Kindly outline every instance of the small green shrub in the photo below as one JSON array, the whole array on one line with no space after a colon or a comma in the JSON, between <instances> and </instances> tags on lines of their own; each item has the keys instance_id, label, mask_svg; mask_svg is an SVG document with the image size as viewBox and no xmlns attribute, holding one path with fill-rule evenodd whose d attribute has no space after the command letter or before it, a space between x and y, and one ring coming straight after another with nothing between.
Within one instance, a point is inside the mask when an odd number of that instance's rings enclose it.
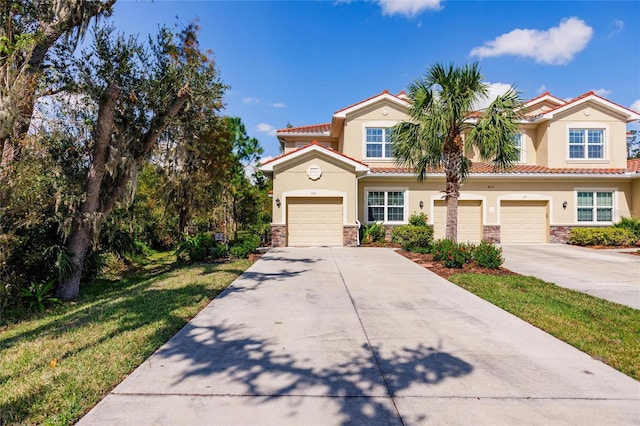
<instances>
[{"instance_id":1,"label":"small green shrub","mask_svg":"<svg viewBox=\"0 0 640 426\"><path fill-rule=\"evenodd\" d=\"M28 288L20 288L20 298L27 304L29 309L36 308L39 312L43 312L46 306L50 304L61 303L61 300L53 296L55 281L54 279L45 282L35 283L31 283Z\"/></svg>"},{"instance_id":2,"label":"small green shrub","mask_svg":"<svg viewBox=\"0 0 640 426\"><path fill-rule=\"evenodd\" d=\"M484 240L474 248L472 253L473 259L478 266L493 269L497 269L503 264L504 260L502 256L502 249Z\"/></svg>"},{"instance_id":3,"label":"small green shrub","mask_svg":"<svg viewBox=\"0 0 640 426\"><path fill-rule=\"evenodd\" d=\"M616 228L626 229L632 233L637 241L640 240L640 218L634 217L628 217L630 218L622 217L620 221L613 225Z\"/></svg>"},{"instance_id":4,"label":"small green shrub","mask_svg":"<svg viewBox=\"0 0 640 426\"><path fill-rule=\"evenodd\" d=\"M394 243L400 244L404 250L409 250L412 248L429 248L433 241L433 230L430 226L400 225L402 226L397 226L392 229L391 240Z\"/></svg>"},{"instance_id":5,"label":"small green shrub","mask_svg":"<svg viewBox=\"0 0 640 426\"><path fill-rule=\"evenodd\" d=\"M426 254L430 253L430 247L422 247L414 246L410 246L408 247L403 249L405 250L416 253L422 254Z\"/></svg>"},{"instance_id":6,"label":"small green shrub","mask_svg":"<svg viewBox=\"0 0 640 426\"><path fill-rule=\"evenodd\" d=\"M474 247L472 244L458 243L448 239L442 239L434 242L431 250L434 260L438 261L442 261L445 266L451 268L461 268L465 264L471 262Z\"/></svg>"},{"instance_id":7,"label":"small green shrub","mask_svg":"<svg viewBox=\"0 0 640 426\"><path fill-rule=\"evenodd\" d=\"M368 243L380 241L384 240L386 235L386 230L381 221L369 224L365 224L363 227L362 243Z\"/></svg>"},{"instance_id":8,"label":"small green shrub","mask_svg":"<svg viewBox=\"0 0 640 426\"><path fill-rule=\"evenodd\" d=\"M573 228L570 233L569 239L569 243L574 245L585 246L597 245L608 246L614 246L629 245L633 244L637 241L634 234L626 228L616 227L592 227L588 228Z\"/></svg>"},{"instance_id":9,"label":"small green shrub","mask_svg":"<svg viewBox=\"0 0 640 426\"><path fill-rule=\"evenodd\" d=\"M216 248L218 245L211 233L205 232L192 237L185 235L185 239L178 244L175 253L179 261L186 262L186 261L195 262L199 262L204 260L212 254L212 249Z\"/></svg>"},{"instance_id":10,"label":"small green shrub","mask_svg":"<svg viewBox=\"0 0 640 426\"><path fill-rule=\"evenodd\" d=\"M237 258L246 258L250 254L256 252L261 243L261 239L259 235L246 231L241 231L237 233L237 237L231 242L229 252L232 257Z\"/></svg>"},{"instance_id":11,"label":"small green shrub","mask_svg":"<svg viewBox=\"0 0 640 426\"><path fill-rule=\"evenodd\" d=\"M415 213L410 216L409 220L409 224L412 225L417 226L424 227L428 226L428 216L423 213L422 213L417 214Z\"/></svg>"}]
</instances>

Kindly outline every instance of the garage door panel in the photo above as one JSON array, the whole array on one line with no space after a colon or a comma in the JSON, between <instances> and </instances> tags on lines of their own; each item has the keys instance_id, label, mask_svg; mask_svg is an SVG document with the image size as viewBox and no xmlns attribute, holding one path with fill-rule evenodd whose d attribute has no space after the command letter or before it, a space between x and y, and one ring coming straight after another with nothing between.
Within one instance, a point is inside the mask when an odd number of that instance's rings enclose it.
<instances>
[{"instance_id":1,"label":"garage door panel","mask_svg":"<svg viewBox=\"0 0 640 426\"><path fill-rule=\"evenodd\" d=\"M479 200L458 200L458 207L457 241L479 243L482 239L482 202ZM441 239L445 237L446 225L446 202L438 200L434 206L434 239Z\"/></svg>"},{"instance_id":2,"label":"garage door panel","mask_svg":"<svg viewBox=\"0 0 640 426\"><path fill-rule=\"evenodd\" d=\"M502 201L500 207L500 239L501 243L547 243L549 230L548 221L548 201Z\"/></svg>"},{"instance_id":3,"label":"garage door panel","mask_svg":"<svg viewBox=\"0 0 640 426\"><path fill-rule=\"evenodd\" d=\"M288 198L287 203L287 237L289 246L343 246L343 212L342 199L335 197L309 198Z\"/></svg>"}]
</instances>

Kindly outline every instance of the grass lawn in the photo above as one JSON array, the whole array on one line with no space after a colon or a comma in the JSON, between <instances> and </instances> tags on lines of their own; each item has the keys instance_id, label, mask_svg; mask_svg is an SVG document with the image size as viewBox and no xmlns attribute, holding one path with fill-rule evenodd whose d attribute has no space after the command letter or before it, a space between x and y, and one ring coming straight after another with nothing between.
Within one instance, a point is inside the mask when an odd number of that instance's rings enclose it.
<instances>
[{"instance_id":1,"label":"grass lawn","mask_svg":"<svg viewBox=\"0 0 640 426\"><path fill-rule=\"evenodd\" d=\"M458 274L450 276L449 280L526 321L635 379L640 381L640 311L621 305L551 284L533 277L523 276L494 276L475 274Z\"/></svg>"},{"instance_id":2,"label":"grass lawn","mask_svg":"<svg viewBox=\"0 0 640 426\"><path fill-rule=\"evenodd\" d=\"M165 253L156 255L143 269L123 280L98 280L82 288L80 298L75 302L56 306L27 320L0 327L0 425L15 424L73 424L154 351L171 337L251 264L250 260L238 260L225 263L174 267L175 257Z\"/></svg>"}]
</instances>

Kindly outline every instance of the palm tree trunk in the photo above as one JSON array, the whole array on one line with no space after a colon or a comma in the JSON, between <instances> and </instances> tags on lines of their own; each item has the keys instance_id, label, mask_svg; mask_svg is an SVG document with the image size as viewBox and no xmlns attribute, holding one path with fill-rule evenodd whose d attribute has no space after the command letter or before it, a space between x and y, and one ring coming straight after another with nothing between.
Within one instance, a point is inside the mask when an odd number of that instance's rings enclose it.
<instances>
[{"instance_id":1,"label":"palm tree trunk","mask_svg":"<svg viewBox=\"0 0 640 426\"><path fill-rule=\"evenodd\" d=\"M457 242L458 202L462 180L462 168L463 144L460 136L456 135L451 143L446 144L443 151L443 163L446 179L446 183L445 192L447 205L446 222L445 238Z\"/></svg>"}]
</instances>

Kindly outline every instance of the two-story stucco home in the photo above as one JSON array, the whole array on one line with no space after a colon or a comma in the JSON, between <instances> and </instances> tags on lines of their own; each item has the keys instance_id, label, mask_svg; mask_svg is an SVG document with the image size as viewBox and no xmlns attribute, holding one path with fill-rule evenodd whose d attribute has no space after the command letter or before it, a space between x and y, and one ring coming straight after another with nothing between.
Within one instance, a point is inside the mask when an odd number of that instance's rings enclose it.
<instances>
[{"instance_id":1,"label":"two-story stucco home","mask_svg":"<svg viewBox=\"0 0 640 426\"><path fill-rule=\"evenodd\" d=\"M569 101L545 93L525 103L526 115L521 122L517 140L520 150L520 161L507 172L494 172L491 166L478 162L472 152L473 167L461 190L458 224L458 241L478 242L483 239L493 242L566 242L571 227L609 225L623 217L640 216L640 160L626 160L626 124L640 119L639 114L590 92ZM407 223L411 214L424 212L433 226L435 238L443 238L445 229L444 172L435 169L420 183L410 170L399 169L392 158L388 129L400 121L407 120L408 101L403 91L396 95L385 92L335 112L329 123L281 129L276 133L284 154L261 164L261 170L273 179L273 217L272 230L274 246L356 246L358 224L380 221L389 227Z\"/></svg>"}]
</instances>

